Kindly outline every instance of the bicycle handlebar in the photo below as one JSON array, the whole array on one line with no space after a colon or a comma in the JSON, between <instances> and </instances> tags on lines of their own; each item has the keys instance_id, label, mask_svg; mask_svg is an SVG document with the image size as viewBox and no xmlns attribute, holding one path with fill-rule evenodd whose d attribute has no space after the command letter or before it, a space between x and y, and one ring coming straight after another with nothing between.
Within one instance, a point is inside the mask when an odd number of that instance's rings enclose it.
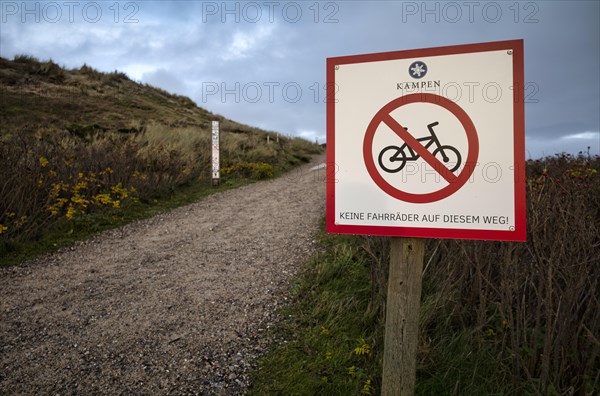
<instances>
[{"instance_id":1,"label":"bicycle handlebar","mask_svg":"<svg viewBox=\"0 0 600 396\"><path fill-rule=\"evenodd\" d=\"M429 131L433 134L433 127L437 126L440 123L438 122L437 121L427 125Z\"/></svg>"}]
</instances>

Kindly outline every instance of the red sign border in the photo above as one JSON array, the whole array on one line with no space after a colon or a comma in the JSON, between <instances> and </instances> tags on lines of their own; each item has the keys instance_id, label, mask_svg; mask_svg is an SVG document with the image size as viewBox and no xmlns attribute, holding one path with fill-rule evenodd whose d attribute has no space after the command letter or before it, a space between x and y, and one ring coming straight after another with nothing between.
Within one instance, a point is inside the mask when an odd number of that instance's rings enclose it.
<instances>
[{"instance_id":1,"label":"red sign border","mask_svg":"<svg viewBox=\"0 0 600 396\"><path fill-rule=\"evenodd\" d=\"M326 58L327 98L326 108L327 116L327 175L326 198L326 229L327 233L435 238L513 241L526 241L525 147L524 120L524 40L511 40L451 46L378 53ZM514 151L513 155L515 219L515 230L489 230L442 228L345 225L335 224L335 203L337 166L335 160L335 104L336 92L335 69L339 65L424 57L439 56L494 51L513 50L513 109Z\"/></svg>"}]
</instances>

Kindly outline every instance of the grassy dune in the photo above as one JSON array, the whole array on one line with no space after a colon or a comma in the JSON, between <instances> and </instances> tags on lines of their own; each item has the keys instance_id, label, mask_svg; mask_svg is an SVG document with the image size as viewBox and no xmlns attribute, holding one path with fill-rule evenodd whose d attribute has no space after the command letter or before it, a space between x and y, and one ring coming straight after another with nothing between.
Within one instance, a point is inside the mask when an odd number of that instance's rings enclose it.
<instances>
[{"instance_id":1,"label":"grassy dune","mask_svg":"<svg viewBox=\"0 0 600 396\"><path fill-rule=\"evenodd\" d=\"M219 121L221 133L221 159L223 187L232 187L248 181L276 176L296 165L308 161L311 155L322 151L322 147L298 138L291 138L237 123L198 107L189 98L170 94L163 90L131 81L123 72L102 73L86 65L74 70L67 70L50 61L43 62L28 56L18 56L12 61L0 59L0 265L16 262L37 252L49 250L87 235L155 212L156 206L169 207L192 200L211 191L211 120Z\"/></svg>"}]
</instances>

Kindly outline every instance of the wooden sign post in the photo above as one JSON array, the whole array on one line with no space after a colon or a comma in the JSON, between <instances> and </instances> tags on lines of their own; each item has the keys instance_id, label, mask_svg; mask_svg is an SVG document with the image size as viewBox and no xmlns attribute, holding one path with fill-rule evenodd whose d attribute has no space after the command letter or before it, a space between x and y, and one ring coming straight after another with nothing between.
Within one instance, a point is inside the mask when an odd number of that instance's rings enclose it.
<instances>
[{"instance_id":1,"label":"wooden sign post","mask_svg":"<svg viewBox=\"0 0 600 396\"><path fill-rule=\"evenodd\" d=\"M410 396L414 394L416 378L416 355L418 340L419 317L424 249L424 239L395 237L391 239L391 244L386 311L385 336L384 347L382 389L382 396Z\"/></svg>"},{"instance_id":2,"label":"wooden sign post","mask_svg":"<svg viewBox=\"0 0 600 396\"><path fill-rule=\"evenodd\" d=\"M415 388L419 314L425 238L442 238L511 241L526 241L526 229L524 107L524 76L523 39L336 57L327 59L327 192L326 229L327 233L392 236L386 313L382 392L384 396L412 396Z\"/></svg>"}]
</instances>

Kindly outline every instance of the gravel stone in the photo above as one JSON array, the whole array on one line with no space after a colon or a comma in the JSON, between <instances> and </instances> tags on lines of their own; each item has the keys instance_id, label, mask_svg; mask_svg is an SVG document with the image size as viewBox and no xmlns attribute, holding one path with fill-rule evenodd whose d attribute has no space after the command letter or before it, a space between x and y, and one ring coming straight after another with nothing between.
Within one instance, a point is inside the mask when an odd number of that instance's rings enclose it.
<instances>
[{"instance_id":1,"label":"gravel stone","mask_svg":"<svg viewBox=\"0 0 600 396\"><path fill-rule=\"evenodd\" d=\"M286 302L289 281L316 251L315 236L318 223L324 211L325 169L310 170L324 161L324 156L317 156L312 162L277 179L261 182L210 196L196 203L106 233L18 266L0 270L0 395L241 395L250 384L252 368L271 342L265 335L276 319L275 310Z\"/></svg>"}]
</instances>

